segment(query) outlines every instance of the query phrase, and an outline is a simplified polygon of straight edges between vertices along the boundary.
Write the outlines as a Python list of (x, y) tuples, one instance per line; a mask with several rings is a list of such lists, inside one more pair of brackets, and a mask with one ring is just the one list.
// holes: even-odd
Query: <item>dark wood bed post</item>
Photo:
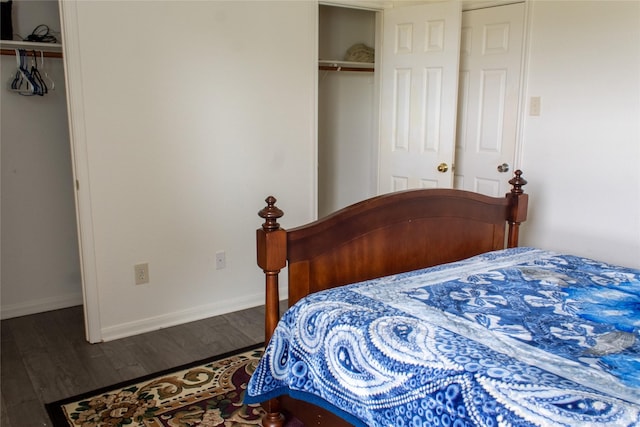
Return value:
[[(267, 345), (275, 329), (280, 316), (279, 309), (279, 282), (278, 277), (280, 270), (286, 266), (286, 255), (287, 251), (286, 232), (280, 225), (277, 220), (284, 215), (283, 211), (275, 206), (276, 200), (272, 195), (265, 199), (267, 206), (259, 211), (258, 215), (265, 220), (261, 229), (257, 229), (257, 265), (262, 268), (265, 274), (266, 293), (265, 320), (265, 346)], [(284, 423), (284, 418), (280, 411), (280, 401), (276, 397), (264, 403), (263, 406), (267, 413), (261, 422), (264, 427), (282, 427)]]
[(528, 195), (524, 193), (522, 187), (528, 183), (522, 176), (522, 171), (517, 169), (514, 173), (515, 177), (508, 181), (512, 186), (511, 192), (506, 195), (510, 201), (510, 208), (508, 220), (508, 235), (507, 248), (518, 247), (519, 233), (519, 225), (526, 220), (528, 205)]

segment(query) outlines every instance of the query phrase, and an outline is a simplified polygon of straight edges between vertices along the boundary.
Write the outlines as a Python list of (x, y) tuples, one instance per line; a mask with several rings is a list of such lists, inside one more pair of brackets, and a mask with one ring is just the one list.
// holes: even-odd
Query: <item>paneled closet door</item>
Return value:
[(501, 196), (510, 190), (508, 181), (512, 176), (516, 147), (524, 24), (524, 3), (520, 3), (463, 12), (463, 23), (461, 45), (460, 88), (455, 175), (455, 187), (494, 196)]
[(381, 92), (380, 141), (378, 191), (382, 193), (412, 188), (453, 187), (452, 167), (454, 158), (461, 16), (461, 4), (457, 0), (434, 4), (400, 7), (384, 11)]

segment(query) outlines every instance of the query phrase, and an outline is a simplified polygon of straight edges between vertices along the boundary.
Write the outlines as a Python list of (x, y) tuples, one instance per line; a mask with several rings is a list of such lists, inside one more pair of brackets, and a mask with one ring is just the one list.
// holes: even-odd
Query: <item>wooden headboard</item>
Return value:
[[(518, 246), (519, 224), (526, 220), (528, 197), (521, 188), (526, 184), (519, 169), (510, 181), (513, 189), (503, 197), (491, 197), (467, 191), (451, 189), (430, 189), (410, 190), (382, 195), (354, 204), (322, 219), (287, 231), (281, 228), (277, 221), (284, 213), (275, 205), (276, 199), (270, 196), (266, 200), (267, 206), (258, 213), (265, 221), (257, 232), (257, 259), (266, 276), (265, 342), (269, 341), (279, 318), (278, 273), (289, 264), (288, 304), (292, 305), (303, 297), (313, 292), (370, 279), (456, 261), (485, 252)], [(278, 414), (278, 401), (269, 401), (267, 413)], [(274, 418), (273, 425), (281, 425)]]
[(309, 293), (342, 285), (459, 260), (488, 251), (517, 246), (519, 226), (526, 218), (528, 197), (521, 188), (526, 184), (519, 169), (510, 181), (513, 190), (504, 197), (497, 198), (461, 190), (447, 189), (431, 189), (409, 190), (382, 195), (354, 204), (322, 219), (287, 231), (281, 228), (277, 221), (284, 214), (275, 204), (277, 199), (270, 197), (266, 198), (267, 206), (258, 213), (266, 221), (257, 231), (257, 252), (258, 264), (267, 276), (267, 299), (277, 297), (277, 287), (269, 284), (288, 263), (289, 271), (289, 305), (293, 304)]

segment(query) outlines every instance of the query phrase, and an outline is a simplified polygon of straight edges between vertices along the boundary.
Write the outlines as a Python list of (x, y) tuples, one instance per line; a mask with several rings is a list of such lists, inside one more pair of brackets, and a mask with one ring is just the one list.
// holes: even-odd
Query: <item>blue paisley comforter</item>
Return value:
[(640, 425), (640, 271), (577, 257), (530, 248), (517, 248), (488, 253), (455, 263), (373, 280), (310, 295), (285, 312), (248, 387), (244, 402), (255, 403), (284, 394), (325, 407), (355, 425), (384, 426), (619, 426)]

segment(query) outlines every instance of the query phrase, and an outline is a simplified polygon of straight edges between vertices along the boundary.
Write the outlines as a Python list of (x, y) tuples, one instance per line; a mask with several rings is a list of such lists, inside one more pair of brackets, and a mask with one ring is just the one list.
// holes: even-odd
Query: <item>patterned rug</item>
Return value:
[(218, 426), (235, 427), (258, 425), (264, 412), (260, 405), (243, 405), (244, 391), (263, 351), (263, 346), (255, 346), (235, 352), (149, 376), (45, 405), (54, 427), (114, 427), (118, 426), (163, 427), (214, 427)]

